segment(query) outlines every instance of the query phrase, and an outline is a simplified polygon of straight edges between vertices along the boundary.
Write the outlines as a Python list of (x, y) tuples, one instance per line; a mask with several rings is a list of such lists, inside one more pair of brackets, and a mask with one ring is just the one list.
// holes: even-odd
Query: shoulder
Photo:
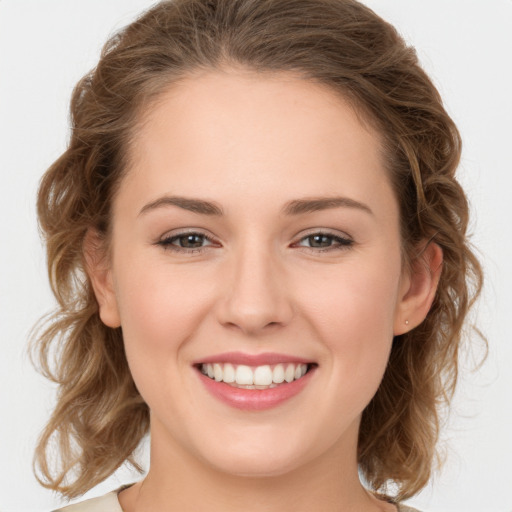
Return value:
[(420, 511), (414, 508), (406, 506), (407, 505), (398, 505), (398, 512), (420, 512)]
[(86, 500), (82, 502), (66, 506), (53, 511), (54, 512), (123, 512), (119, 503), (118, 496), (117, 497), (119, 490), (115, 490), (103, 496)]

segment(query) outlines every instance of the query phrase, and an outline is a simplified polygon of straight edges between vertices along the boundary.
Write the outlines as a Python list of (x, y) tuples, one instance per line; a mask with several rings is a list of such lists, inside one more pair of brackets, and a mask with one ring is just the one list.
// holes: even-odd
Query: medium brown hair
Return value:
[[(236, 67), (261, 72), (290, 72), (324, 85), (349, 100), (357, 112), (373, 122), (384, 142), (386, 164), (400, 207), (401, 231), (406, 264), (417, 258), (418, 243), (432, 240), (443, 249), (444, 263), (436, 297), (425, 321), (408, 333), (395, 338), (385, 376), (374, 398), (364, 411), (360, 429), (358, 452), (360, 470), (371, 489), (387, 493), (390, 482), (396, 485), (395, 500), (410, 497), (424, 487), (430, 476), (440, 424), (439, 406), (450, 400), (457, 379), (458, 357), (464, 319), (482, 284), (482, 270), (467, 241), (468, 204), (464, 193), (454, 176), (461, 152), (460, 136), (431, 81), (419, 65), (416, 55), (392, 26), (355, 0), (179, 0), (160, 3), (106, 42), (98, 65), (77, 84), (71, 101), (72, 129), (68, 149), (48, 170), (41, 181), (38, 199), (39, 222), (46, 239), (50, 280), (59, 308), (32, 342), (43, 373), (58, 384), (58, 402), (37, 446), (35, 464), (41, 484), (71, 498), (83, 493), (109, 476), (126, 460), (138, 467), (132, 453), (149, 429), (149, 411), (132, 381), (125, 356), (121, 329), (109, 329), (99, 319), (98, 306), (84, 268), (83, 239), (91, 226), (107, 238), (110, 225), (112, 198), (127, 166), (127, 149), (143, 114), (162, 91), (198, 70)], [(56, 464), (49, 459), (54, 444), (60, 455)]]

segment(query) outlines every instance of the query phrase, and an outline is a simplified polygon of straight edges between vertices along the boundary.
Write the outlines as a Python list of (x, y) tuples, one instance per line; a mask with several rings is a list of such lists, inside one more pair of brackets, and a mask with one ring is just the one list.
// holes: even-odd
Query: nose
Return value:
[(272, 256), (271, 251), (260, 247), (255, 250), (253, 246), (233, 256), (232, 261), (226, 263), (229, 268), (223, 289), (224, 295), (219, 302), (219, 306), (217, 311), (218, 321), (224, 326), (238, 329), (245, 334), (253, 336), (258, 335), (289, 323), (293, 315), (293, 310), (290, 289), (286, 286), (285, 272), (276, 255)]

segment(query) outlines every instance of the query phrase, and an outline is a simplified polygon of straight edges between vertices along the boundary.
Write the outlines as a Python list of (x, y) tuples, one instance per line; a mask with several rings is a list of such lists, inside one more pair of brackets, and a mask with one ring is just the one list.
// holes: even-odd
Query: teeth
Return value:
[(274, 383), (279, 383), (277, 384), (284, 382), (285, 378), (285, 373), (284, 368), (282, 364), (279, 364), (275, 366), (272, 379)]
[(216, 381), (222, 381), (223, 379), (223, 371), (221, 366), (219, 365), (221, 364), (214, 364), (213, 367), (214, 377)]
[(223, 375), (223, 379), (222, 380), (226, 383), (231, 383), (235, 382), (235, 371), (234, 367), (230, 364), (229, 363), (224, 365)]
[(289, 383), (293, 381), (295, 377), (295, 365), (291, 364), (290, 364), (286, 367), (285, 374), (285, 381)]
[(273, 373), (269, 365), (261, 366), (255, 368), (254, 375), (254, 385), (260, 385), (269, 386), (273, 381)]
[(254, 384), (254, 376), (253, 372), (249, 366), (241, 365), (237, 367), (235, 375), (235, 383), (242, 385), (250, 385)]
[(277, 364), (273, 368), (269, 365), (264, 365), (256, 367), (252, 367), (244, 365), (238, 365), (216, 363), (212, 364), (203, 364), (201, 368), (202, 373), (219, 382), (229, 383), (238, 387), (246, 387), (252, 389), (265, 389), (285, 382), (289, 383), (302, 377), (306, 374), (308, 368), (306, 364)]

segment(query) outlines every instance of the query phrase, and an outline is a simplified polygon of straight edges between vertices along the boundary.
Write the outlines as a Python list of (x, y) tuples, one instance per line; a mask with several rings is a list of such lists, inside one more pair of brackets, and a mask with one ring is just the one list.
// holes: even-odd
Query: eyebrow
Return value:
[(370, 214), (373, 215), (373, 213), (369, 206), (353, 199), (345, 197), (321, 197), (319, 198), (313, 198), (293, 200), (286, 204), (283, 209), (283, 213), (287, 215), (299, 215), (329, 209), (342, 207), (358, 209)]
[(176, 206), (181, 208), (198, 214), (219, 216), (223, 215), (223, 211), (221, 207), (215, 203), (204, 200), (183, 197), (181, 196), (165, 196), (145, 205), (139, 213), (139, 216), (151, 210), (166, 206)]
[[(350, 198), (336, 196), (338, 197), (327, 197), (309, 198), (293, 200), (285, 204), (282, 210), (283, 215), (293, 216), (341, 207), (358, 209), (367, 213), (373, 215), (372, 210), (365, 204)], [(195, 213), (212, 216), (222, 216), (224, 213), (221, 206), (213, 202), (179, 196), (164, 196), (145, 205), (139, 213), (139, 216), (147, 212), (161, 207), (172, 206), (176, 206)]]

